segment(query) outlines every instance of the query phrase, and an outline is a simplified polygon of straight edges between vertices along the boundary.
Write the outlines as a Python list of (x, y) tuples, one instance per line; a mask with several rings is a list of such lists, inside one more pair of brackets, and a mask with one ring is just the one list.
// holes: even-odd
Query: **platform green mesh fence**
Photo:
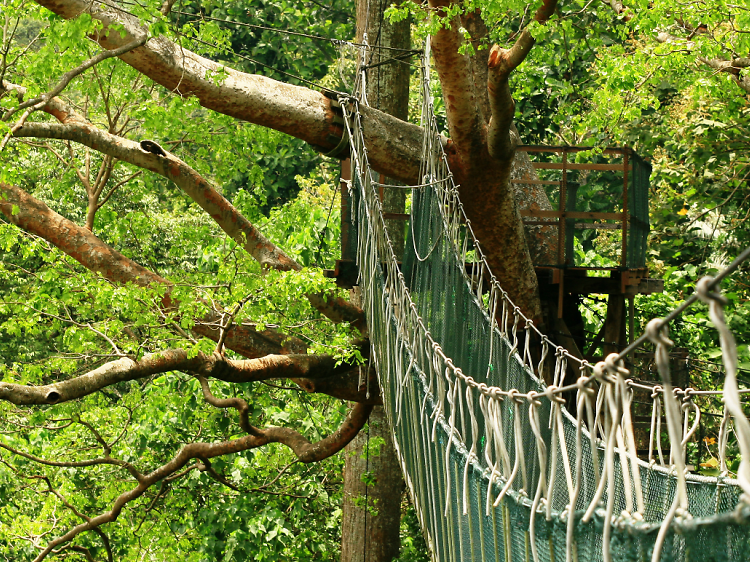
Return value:
[(632, 167), (632, 180), (629, 205), (630, 217), (626, 266), (630, 268), (642, 268), (646, 266), (647, 241), (650, 226), (649, 221), (648, 203), (649, 181), (652, 169), (650, 164), (634, 152), (630, 152), (630, 160)]
[[(435, 561), (650, 561), (661, 529), (665, 528), (659, 549), (660, 561), (750, 561), (750, 532), (748, 507), (737, 507), (741, 491), (735, 480), (687, 475), (688, 510), (670, 513), (678, 482), (673, 470), (628, 458), (620, 441), (605, 472), (608, 427), (624, 438), (626, 433), (618, 428), (620, 409), (598, 420), (600, 428), (593, 446), (585, 424), (573, 418), (537, 377), (529, 354), (519, 342), (526, 327), (518, 324), (518, 314), (483, 291), (482, 269), (467, 277), (468, 232), (449, 216), (457, 194), (446, 188), (447, 168), (440, 172), (439, 154), (426, 152), (436, 166), (425, 177), (427, 186), (413, 191), (410, 231), (400, 272), (384, 224), (380, 203), (367, 161), (357, 104), (350, 101), (345, 112), (352, 142), (354, 225), (357, 229), (357, 256), (364, 302), (383, 399), (409, 490)], [(600, 502), (593, 501), (604, 473)], [(559, 356), (556, 368), (564, 370), (564, 356)], [(509, 319), (499, 326), (492, 316)]]

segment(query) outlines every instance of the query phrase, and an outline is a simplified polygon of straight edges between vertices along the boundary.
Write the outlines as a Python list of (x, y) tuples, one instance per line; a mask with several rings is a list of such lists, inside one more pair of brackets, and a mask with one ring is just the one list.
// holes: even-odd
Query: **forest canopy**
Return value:
[[(326, 273), (341, 255), (340, 161), (325, 155), (337, 146), (343, 131), (330, 102), (336, 92), (350, 93), (364, 51), (357, 37), (357, 6), (345, 1), (108, 0), (97, 5), (75, 0), (0, 0), (0, 557), (18, 561), (53, 557), (90, 560), (335, 560), (340, 555), (344, 456), (338, 453), (365, 426), (369, 413), (380, 401), (370, 365), (366, 315)], [(608, 146), (629, 146), (651, 162), (649, 271), (665, 281), (665, 293), (636, 297), (637, 329), (685, 299), (697, 279), (720, 268), (750, 243), (750, 7), (723, 2), (469, 0), (392, 4), (379, 26), (408, 22), (413, 50), (385, 69), (403, 65), (410, 82), (408, 116), (397, 119), (374, 107), (366, 115), (372, 162), (385, 175), (414, 185), (420, 151), (418, 63), (427, 34), (435, 36), (433, 92), (440, 126), (483, 240), (513, 240), (493, 247), (524, 307), (541, 316), (534, 275), (508, 178), (517, 144), (583, 145), (592, 149), (579, 157), (594, 157)], [(695, 385), (719, 385), (718, 348), (705, 309), (698, 306), (672, 326), (671, 338), (692, 352)], [(746, 272), (726, 281), (724, 292), (734, 307), (727, 318), (739, 342), (741, 369), (750, 370), (750, 316)], [(427, 552), (413, 513), (404, 499), (401, 560), (427, 560)], [(575, 250), (586, 265), (604, 266), (617, 257), (613, 241), (602, 235), (579, 243)], [(587, 332), (599, 333), (607, 303), (596, 295), (579, 303)], [(710, 474), (715, 427), (709, 426), (706, 441), (689, 444)], [(498, 202), (507, 233), (481, 227), (498, 218), (489, 202)], [(365, 453), (377, 456), (382, 443), (373, 438)], [(493, 192), (479, 190), (491, 174)]]

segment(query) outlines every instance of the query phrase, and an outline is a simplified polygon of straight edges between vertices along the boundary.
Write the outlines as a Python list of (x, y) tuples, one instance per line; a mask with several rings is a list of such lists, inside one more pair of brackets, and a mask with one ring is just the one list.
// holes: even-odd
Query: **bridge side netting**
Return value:
[[(400, 271), (387, 234), (376, 189), (367, 161), (359, 114), (354, 103), (345, 112), (352, 141), (354, 221), (358, 231), (358, 259), (360, 279), (383, 399), (407, 483), (435, 560), (534, 561), (651, 560), (658, 533), (670, 510), (679, 480), (668, 469), (629, 459), (620, 441), (606, 475), (600, 502), (592, 502), (605, 469), (606, 443), (599, 438), (592, 449), (589, 432), (584, 428), (582, 407), (577, 421), (537, 377), (529, 353), (520, 345), (518, 315), (494, 293), (484, 293), (481, 268), (467, 276), (466, 258), (471, 249), (468, 233), (451, 214), (458, 208), (457, 194), (438, 151), (425, 151), (432, 164), (424, 187), (413, 191), (410, 232)], [(734, 480), (687, 476), (690, 519), (684, 513), (670, 520), (660, 551), (662, 560), (750, 560), (748, 525), (732, 517), (741, 491)], [(604, 408), (598, 421), (601, 436), (627, 437), (617, 424), (623, 412)], [(564, 372), (564, 357), (559, 356), (554, 370)], [(593, 503), (587, 523), (581, 519)], [(600, 391), (601, 400), (614, 399)], [(643, 508), (635, 509), (641, 495)]]

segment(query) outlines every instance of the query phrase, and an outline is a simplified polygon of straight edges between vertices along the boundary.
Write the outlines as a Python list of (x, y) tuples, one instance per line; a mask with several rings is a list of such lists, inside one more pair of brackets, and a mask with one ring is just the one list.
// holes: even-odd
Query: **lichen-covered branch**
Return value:
[(345, 363), (338, 364), (334, 357), (326, 355), (269, 355), (258, 359), (233, 360), (216, 353), (209, 355), (201, 353), (193, 355), (182, 349), (174, 349), (156, 353), (148, 354), (138, 360), (123, 358), (109, 362), (83, 375), (48, 385), (33, 386), (0, 381), (0, 399), (19, 405), (55, 404), (78, 399), (120, 382), (135, 380), (173, 371), (190, 372), (227, 382), (240, 383), (285, 378), (307, 382), (314, 389), (314, 379), (325, 379), (349, 372), (354, 367)]

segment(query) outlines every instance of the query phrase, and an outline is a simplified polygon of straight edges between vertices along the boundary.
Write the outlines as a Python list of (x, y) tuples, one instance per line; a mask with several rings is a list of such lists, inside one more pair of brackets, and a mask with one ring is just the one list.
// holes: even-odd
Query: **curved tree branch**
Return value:
[(279, 270), (302, 270), (301, 266), (268, 240), (232, 205), (197, 172), (183, 161), (163, 149), (152, 141), (135, 142), (106, 132), (85, 121), (81, 121), (69, 115), (62, 123), (27, 123), (15, 133), (16, 137), (50, 138), (77, 142), (117, 159), (154, 172), (172, 181), (203, 208), (217, 223), (227, 235), (239, 244), (263, 266)]
[(254, 435), (258, 435), (258, 429), (251, 425), (249, 421), (249, 406), (246, 400), (236, 397), (224, 399), (220, 399), (214, 396), (211, 391), (207, 379), (200, 375), (195, 376), (200, 384), (203, 395), (206, 401), (211, 405), (217, 408), (224, 409), (233, 408), (238, 411), (240, 419), (240, 426), (247, 434)]
[[(262, 235), (227, 199), (193, 168), (152, 141), (135, 142), (99, 129), (60, 100), (56, 99), (49, 103), (49, 112), (61, 123), (27, 123), (15, 133), (15, 137), (51, 138), (77, 142), (117, 159), (154, 172), (172, 181), (205, 210), (227, 235), (238, 243), (263, 266), (278, 270), (302, 270), (300, 265)], [(348, 321), (363, 333), (367, 329), (363, 311), (345, 300), (325, 293), (307, 297), (312, 305), (334, 322)], [(3, 83), (9, 89), (15, 85)], [(16, 91), (23, 92), (22, 88), (15, 86)]]
[[(122, 60), (151, 79), (179, 95), (197, 97), (202, 105), (208, 109), (289, 134), (327, 151), (336, 147), (343, 133), (330, 100), (320, 92), (279, 82), (263, 76), (243, 73), (200, 56), (160, 36), (149, 39), (146, 44), (122, 56)], [(364, 119), (364, 132), (368, 147), (368, 155), (374, 168), (387, 176), (418, 183), (422, 133), (421, 128), (369, 108), (363, 108)], [(103, 30), (96, 39), (104, 48), (113, 49), (129, 43), (144, 33), (145, 29), (135, 17), (115, 9), (108, 9), (87, 0), (38, 0), (37, 3), (66, 19), (73, 19), (86, 12), (103, 24)]]
[(57, 547), (70, 541), (81, 533), (98, 528), (102, 525), (116, 520), (126, 505), (143, 495), (151, 486), (171, 476), (181, 469), (192, 459), (207, 459), (253, 449), (271, 443), (280, 443), (290, 448), (300, 461), (306, 463), (317, 462), (335, 454), (348, 444), (364, 425), (372, 409), (369, 405), (355, 404), (342, 424), (333, 434), (313, 444), (294, 429), (271, 427), (259, 431), (257, 435), (250, 435), (237, 439), (216, 443), (191, 443), (183, 446), (171, 461), (161, 466), (143, 477), (136, 487), (119, 495), (109, 511), (92, 518), (74, 527), (63, 535), (49, 542), (46, 548), (39, 553), (33, 562), (41, 562)]
[[(76, 260), (89, 270), (99, 273), (111, 281), (124, 284), (130, 282), (141, 286), (162, 285), (167, 289), (161, 303), (167, 308), (174, 306), (169, 296), (170, 282), (133, 261), (108, 246), (92, 233), (56, 213), (45, 204), (17, 187), (0, 182), (0, 211), (14, 224), (29, 232), (45, 239)], [(249, 325), (234, 325), (226, 332), (225, 347), (251, 359), (273, 355), (299, 354), (303, 358), (306, 346), (296, 338), (271, 330), (259, 332)], [(309, 379), (301, 372), (290, 376), (308, 392), (320, 392), (339, 398), (376, 404), (381, 402), (376, 391), (368, 401), (365, 390), (358, 389), (356, 373), (347, 374), (338, 369), (328, 372), (325, 379)], [(220, 333), (217, 314), (213, 314), (197, 322), (193, 329), (195, 333), (218, 342)], [(49, 403), (45, 398), (37, 396), (32, 403), (38, 404)], [(323, 295), (315, 295), (311, 298), (328, 298)]]
[(184, 349), (174, 349), (156, 353), (148, 354), (139, 360), (123, 358), (107, 363), (83, 375), (67, 380), (47, 385), (31, 386), (13, 383), (0, 382), (0, 399), (19, 405), (55, 404), (78, 399), (117, 383), (139, 379), (176, 370), (190, 372), (228, 382), (239, 383), (285, 378), (301, 381), (303, 387), (305, 382), (315, 389), (314, 379), (325, 379), (351, 371), (352, 365), (338, 364), (334, 357), (326, 355), (269, 355), (258, 359), (231, 360), (218, 353), (210, 355), (199, 353), (193, 357)]
[(0, 210), (10, 222), (31, 233), (43, 238), (80, 263), (89, 270), (100, 274), (110, 281), (124, 284), (129, 282), (141, 286), (162, 286), (169, 287), (172, 283), (124, 256), (104, 243), (88, 230), (75, 224), (52, 210), (44, 203), (17, 187), (0, 182)]
[(144, 32), (141, 37), (135, 39), (131, 42), (114, 49), (104, 51), (64, 74), (56, 85), (49, 91), (36, 98), (22, 103), (17, 107), (7, 111), (1, 119), (6, 121), (18, 111), (25, 110), (22, 115), (0, 142), (0, 152), (2, 152), (11, 136), (22, 126), (31, 113), (44, 107), (49, 100), (57, 96), (65, 89), (72, 79), (104, 60), (122, 55), (144, 44), (149, 36)]
[[(511, 159), (519, 141), (517, 132), (512, 129), (512, 125), (515, 106), (509, 86), (509, 78), (511, 73), (525, 60), (536, 41), (527, 28), (522, 31), (510, 49), (504, 49), (496, 45), (491, 48), (488, 65), (489, 71), (488, 88), (492, 115), (488, 131), (488, 148), (490, 155), (499, 160)], [(559, 0), (543, 0), (534, 17), (535, 22), (539, 24), (545, 24), (553, 14)]]
[(82, 468), (101, 465), (109, 465), (121, 467), (128, 471), (136, 481), (141, 482), (144, 477), (133, 465), (123, 460), (106, 457), (91, 459), (83, 461), (52, 461), (32, 455), (14, 448), (0, 441), (0, 448), (4, 449), (16, 455), (31, 461), (42, 465), (63, 468)]

